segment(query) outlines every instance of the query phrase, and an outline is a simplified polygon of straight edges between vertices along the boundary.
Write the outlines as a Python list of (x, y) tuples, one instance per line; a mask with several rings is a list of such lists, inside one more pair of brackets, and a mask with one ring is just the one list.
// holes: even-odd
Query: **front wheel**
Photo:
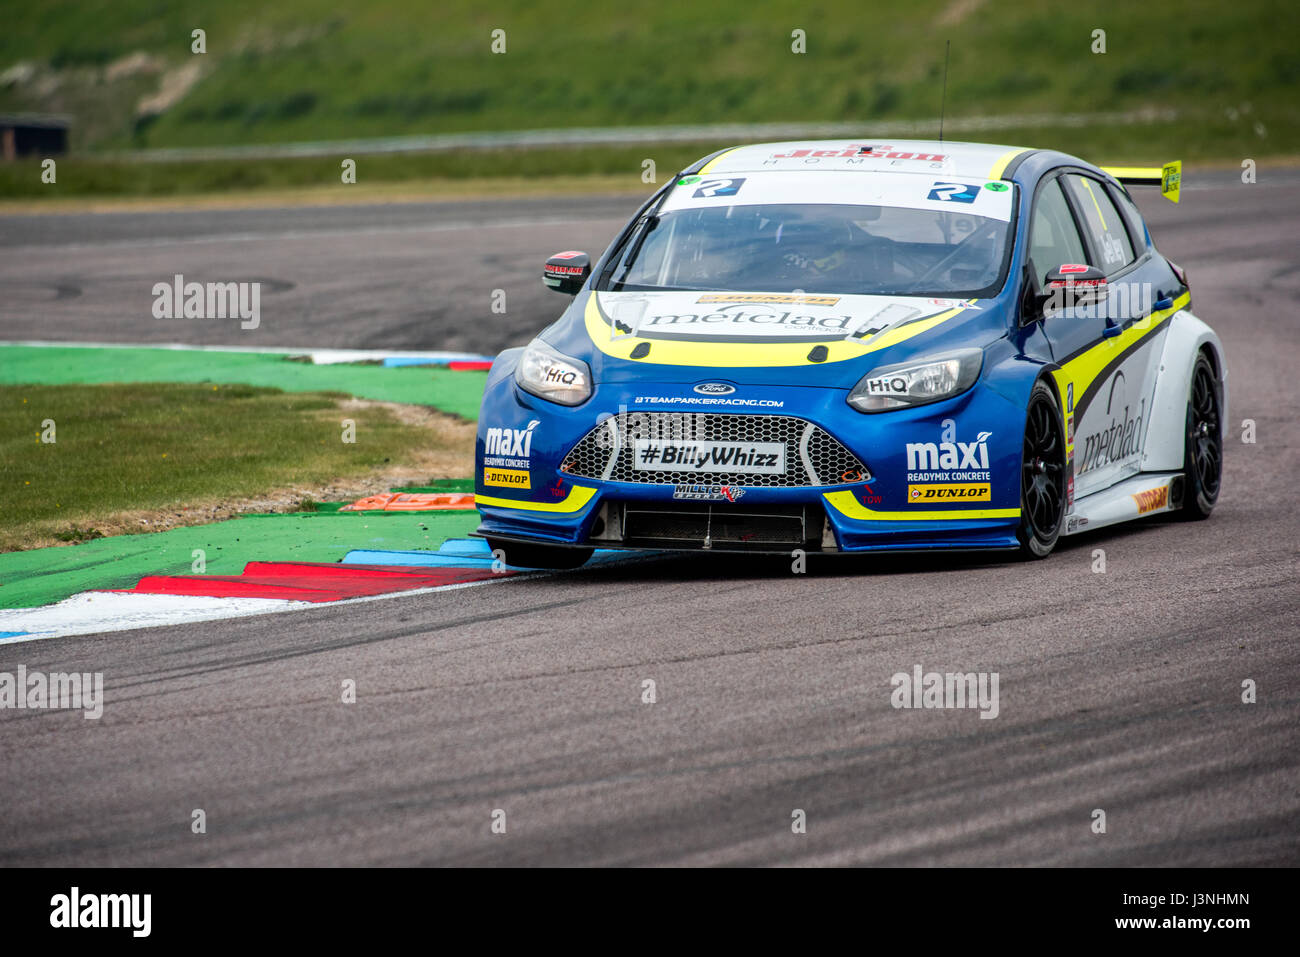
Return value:
[(1022, 453), (1021, 482), (1021, 520), (1017, 532), (1021, 557), (1029, 559), (1044, 559), (1053, 549), (1060, 534), (1066, 505), (1065, 446), (1058, 403), (1051, 389), (1040, 380), (1034, 387), (1028, 403)]
[(573, 548), (552, 546), (536, 543), (522, 543), (495, 539), (488, 537), (487, 543), (494, 556), (503, 559), (507, 565), (518, 567), (542, 569), (572, 569), (582, 566), (592, 555), (594, 550), (590, 548)]
[(1203, 352), (1198, 355), (1189, 386), (1185, 436), (1183, 516), (1195, 520), (1207, 518), (1214, 508), (1220, 491), (1223, 457), (1221, 422), (1221, 387), (1211, 364)]

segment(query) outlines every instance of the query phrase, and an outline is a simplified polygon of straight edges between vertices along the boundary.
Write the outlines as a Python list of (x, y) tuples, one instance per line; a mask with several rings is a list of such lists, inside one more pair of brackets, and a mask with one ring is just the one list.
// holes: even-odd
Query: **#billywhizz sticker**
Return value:
[(784, 442), (765, 442), (749, 443), (714, 441), (692, 441), (686, 442), (652, 439), (636, 439), (633, 445), (633, 462), (636, 470), (679, 472), (720, 472), (746, 474), (783, 474), (786, 470), (786, 447)]

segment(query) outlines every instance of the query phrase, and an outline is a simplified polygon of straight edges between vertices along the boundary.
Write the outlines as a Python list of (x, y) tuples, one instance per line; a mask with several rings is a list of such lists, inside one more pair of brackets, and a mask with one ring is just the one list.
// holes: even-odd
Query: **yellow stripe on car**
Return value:
[(957, 307), (889, 329), (867, 340), (840, 340), (766, 343), (673, 339), (662, 339), (627, 334), (611, 340), (611, 326), (602, 314), (594, 292), (588, 299), (584, 318), (589, 337), (599, 350), (612, 357), (631, 360), (633, 351), (643, 344), (648, 346), (648, 353), (634, 361), (666, 365), (728, 367), (769, 367), (813, 364), (808, 355), (815, 347), (825, 347), (827, 354), (820, 364), (853, 359), (896, 344), (928, 330), (965, 311), (964, 307)]
[[(1065, 364), (1053, 374), (1062, 398), (1062, 414), (1067, 418), (1071, 413), (1067, 411), (1065, 398), (1069, 384), (1074, 384), (1076, 405), (1089, 387), (1115, 359), (1158, 329), (1175, 314), (1190, 303), (1190, 293), (1182, 295), (1167, 309), (1156, 311), (1146, 318), (1135, 323), (1118, 336), (1106, 339)], [(823, 494), (826, 504), (849, 518), (874, 521), (915, 521), (1018, 518), (1021, 509), (958, 509), (938, 511), (876, 511), (862, 504), (850, 490)]]
[(1082, 395), (1111, 362), (1141, 340), (1155, 331), (1176, 313), (1190, 304), (1190, 293), (1184, 293), (1169, 308), (1153, 312), (1147, 317), (1134, 323), (1119, 335), (1106, 339), (1064, 364), (1062, 370), (1068, 380), (1074, 382), (1076, 390), (1075, 400), (1077, 404)]
[(1101, 167), (1102, 170), (1121, 182), (1126, 181), (1136, 183), (1146, 183), (1152, 185), (1159, 185), (1161, 178), (1161, 168), (1127, 167)]
[(588, 504), (596, 492), (595, 488), (575, 485), (564, 500), (557, 502), (531, 502), (476, 494), (475, 501), (476, 505), (485, 505), (498, 508), (506, 508), (554, 513), (570, 513), (578, 511)]
[(1017, 157), (1024, 153), (1029, 152), (1027, 148), (1015, 148), (1005, 153), (995, 162), (991, 168), (987, 178), (991, 180), (998, 180), (1002, 178), (1009, 164)]
[(862, 504), (850, 490), (824, 493), (823, 498), (828, 505), (848, 518), (875, 521), (921, 521), (1019, 518), (1021, 512), (1019, 508), (985, 509), (967, 509), (912, 511), (876, 511)]
[(706, 174), (710, 172), (726, 157), (742, 147), (733, 147), (720, 154), (700, 169), (699, 174)]
[(1079, 181), (1087, 191), (1093, 203), (1100, 222), (1101, 227), (1104, 231), (1108, 229), (1103, 213), (1096, 195), (1088, 179), (1084, 177), (1079, 177)]

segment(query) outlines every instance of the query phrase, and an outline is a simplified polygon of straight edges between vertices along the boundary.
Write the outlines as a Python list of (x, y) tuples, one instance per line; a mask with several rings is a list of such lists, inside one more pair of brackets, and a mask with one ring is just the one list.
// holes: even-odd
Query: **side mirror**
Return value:
[(1108, 283), (1104, 272), (1099, 268), (1083, 264), (1063, 264), (1050, 271), (1046, 277), (1047, 308), (1053, 311), (1107, 302), (1108, 294)]
[(587, 253), (579, 251), (565, 251), (554, 255), (546, 261), (543, 271), (543, 281), (545, 285), (556, 291), (574, 296), (581, 289), (591, 272), (591, 262)]

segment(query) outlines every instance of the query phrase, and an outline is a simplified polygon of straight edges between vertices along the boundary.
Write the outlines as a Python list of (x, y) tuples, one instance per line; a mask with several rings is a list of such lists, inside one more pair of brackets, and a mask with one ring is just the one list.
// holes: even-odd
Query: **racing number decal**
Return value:
[(732, 179), (713, 179), (702, 182), (693, 194), (693, 198), (710, 198), (718, 196), (725, 196), (736, 195), (746, 178), (734, 178)]

